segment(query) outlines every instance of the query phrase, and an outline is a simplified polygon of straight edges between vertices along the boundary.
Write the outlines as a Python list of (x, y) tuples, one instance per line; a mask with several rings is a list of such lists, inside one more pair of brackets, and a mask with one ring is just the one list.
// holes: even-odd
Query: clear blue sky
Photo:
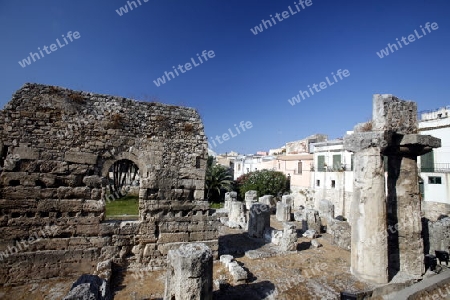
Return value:
[[(341, 137), (356, 124), (370, 119), (372, 93), (386, 93), (418, 102), (419, 110), (432, 109), (450, 104), (448, 87), (450, 83), (450, 4), (448, 0), (380, 0), (376, 1), (346, 0), (312, 0), (312, 5), (256, 35), (249, 30), (260, 24), (262, 19), (269, 20), (269, 15), (289, 10), (289, 6), (296, 12), (294, 0), (191, 0), (187, 1), (159, 0), (140, 1), (142, 5), (120, 16), (115, 11), (128, 3), (123, 0), (93, 1), (30, 0), (12, 1), (0, 0), (0, 34), (2, 41), (0, 60), (0, 103), (2, 107), (11, 99), (11, 95), (26, 82), (33, 82), (61, 86), (73, 89), (140, 99), (156, 96), (164, 103), (189, 106), (198, 109), (204, 122), (207, 136), (222, 135), (241, 121), (251, 121), (254, 127), (212, 149), (219, 153), (234, 150), (244, 154), (278, 147), (289, 141), (297, 140), (315, 133), (328, 134), (330, 138)], [(287, 101), (309, 85), (318, 84), (339, 69), (349, 69), (350, 76), (292, 106)], [(152, 82), (168, 71), (173, 71), (172, 66), (184, 65), (204, 50), (213, 50), (216, 56), (158, 87)], [(376, 52), (413, 33), (428, 22), (437, 22), (439, 28), (380, 60)], [(70, 31), (78, 31), (81, 37), (23, 68), (17, 63), (45, 45), (49, 46)]]

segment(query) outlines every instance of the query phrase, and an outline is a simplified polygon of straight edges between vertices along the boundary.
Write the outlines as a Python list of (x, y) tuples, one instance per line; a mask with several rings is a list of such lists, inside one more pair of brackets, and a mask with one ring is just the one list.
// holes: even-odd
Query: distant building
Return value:
[(297, 141), (290, 142), (286, 143), (286, 155), (295, 155), (303, 153), (309, 153), (310, 151), (310, 144), (313, 143), (322, 142), (327, 140), (327, 136), (322, 134), (316, 134), (308, 137), (304, 139)]
[(262, 169), (261, 163), (262, 161), (263, 156), (257, 155), (240, 155), (236, 157), (234, 165), (234, 179), (236, 179), (242, 175), (245, 174)]
[(450, 204), (450, 106), (431, 111), (420, 112), (419, 127), (420, 134), (433, 136), (441, 139), (441, 147), (421, 156), (418, 160), (419, 164), (420, 177), (419, 181), (421, 191), (424, 201), (430, 201)]
[(285, 154), (286, 150), (286, 146), (282, 146), (282, 147), (274, 149), (270, 149), (268, 155), (271, 156), (281, 155)]
[[(319, 140), (327, 139), (325, 135), (314, 135), (299, 141), (291, 142), (287, 143), (285, 147), (281, 147), (277, 149), (272, 149), (269, 151), (269, 155), (241, 155), (236, 158), (234, 168), (234, 178), (236, 179), (242, 175), (251, 172), (264, 169), (282, 172), (284, 174), (290, 179), (290, 186), (291, 190), (294, 194), (294, 204), (299, 201), (296, 196), (298, 196), (301, 191), (309, 188), (310, 182), (310, 176), (313, 165), (313, 155), (308, 152), (310, 148), (310, 144)], [(287, 154), (286, 151), (289, 147), (291, 153)]]
[(348, 218), (350, 213), (350, 207), (353, 195), (353, 154), (343, 148), (343, 139), (337, 139), (328, 141), (310, 144), (314, 159), (314, 170), (311, 175), (310, 189), (313, 191), (314, 203), (309, 204), (317, 209), (320, 200), (325, 199), (329, 200), (335, 205), (335, 215), (338, 216), (340, 215)]
[(224, 166), (229, 167), (234, 169), (234, 163), (236, 158), (239, 154), (235, 152), (231, 151), (231, 152), (223, 154), (216, 155), (216, 157), (215, 158), (217, 163)]

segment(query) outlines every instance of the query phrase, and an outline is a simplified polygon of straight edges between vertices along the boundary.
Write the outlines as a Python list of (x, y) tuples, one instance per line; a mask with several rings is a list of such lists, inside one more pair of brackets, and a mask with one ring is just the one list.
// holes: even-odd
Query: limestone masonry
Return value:
[[(94, 273), (98, 262), (109, 260), (118, 265), (154, 268), (166, 266), (167, 252), (183, 243), (200, 241), (210, 247), (214, 256), (217, 256), (218, 221), (211, 216), (208, 203), (203, 201), (204, 181), (207, 156), (207, 145), (201, 119), (194, 109), (156, 103), (140, 102), (125, 98), (75, 91), (57, 87), (26, 83), (0, 113), (0, 254), (0, 284), (26, 283), (32, 280)], [(112, 164), (122, 160), (130, 160), (138, 166), (140, 179), (139, 194), (139, 221), (105, 221), (106, 178)], [(42, 233), (45, 228), (52, 228)]]

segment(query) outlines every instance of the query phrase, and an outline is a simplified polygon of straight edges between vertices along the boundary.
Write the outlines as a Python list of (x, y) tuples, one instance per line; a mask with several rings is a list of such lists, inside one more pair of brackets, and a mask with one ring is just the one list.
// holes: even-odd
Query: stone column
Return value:
[(319, 235), (321, 232), (321, 223), (318, 211), (313, 209), (306, 209), (304, 215), (304, 216), (306, 223), (307, 230), (315, 230)]
[(291, 223), (284, 223), (283, 226), (283, 230), (282, 237), (280, 243), (280, 247), (282, 251), (296, 251), (297, 249), (297, 236), (296, 225)]
[[(401, 100), (391, 95), (377, 95), (373, 96), (373, 121), (355, 126), (355, 133), (344, 138), (344, 148), (354, 153), (354, 197), (351, 209), (351, 228), (352, 232), (351, 267), (352, 273), (363, 279), (382, 284), (397, 276), (397, 282), (420, 278), (424, 272), (424, 258), (421, 231), (420, 201), (418, 181), (417, 156), (429, 152), (433, 148), (440, 147), (440, 140), (429, 136), (418, 135), (417, 106), (414, 102)], [(388, 168), (384, 169), (384, 156), (388, 156)], [(387, 185), (385, 185), (385, 171), (387, 171)]]
[(265, 230), (270, 227), (270, 208), (268, 205), (257, 203), (252, 205), (250, 209), (248, 227), (248, 234), (252, 237), (259, 238), (263, 238)]
[(233, 192), (229, 192), (225, 193), (224, 209), (227, 209), (229, 212), (231, 208), (231, 203), (235, 201), (237, 201), (237, 192), (231, 191)]
[(246, 209), (249, 210), (253, 203), (257, 202), (258, 200), (257, 195), (257, 191), (253, 190), (250, 190), (245, 193), (245, 201)]
[(387, 229), (386, 220), (386, 206), (385, 183), (383, 160), (378, 147), (370, 147), (354, 153), (354, 184), (353, 199), (351, 209), (351, 228), (352, 232), (351, 239), (351, 273), (360, 278), (381, 284), (388, 282), (388, 270), (387, 241), (385, 237), (374, 241), (374, 237), (385, 234)]
[(398, 231), (398, 235), (400, 266), (400, 271), (418, 279), (425, 273), (425, 269), (423, 261), (424, 254), (423, 241), (421, 234), (422, 230), (422, 226), (420, 213), (421, 211), (420, 194), (418, 182), (418, 173), (416, 157), (408, 157), (404, 156), (401, 160), (399, 174), (396, 185), (397, 209)]
[(213, 258), (211, 250), (205, 244), (199, 243), (183, 244), (179, 249), (168, 251), (168, 261), (165, 290), (164, 295), (164, 300), (212, 300), (213, 282), (212, 283), (213, 273)]
[(232, 201), (231, 204), (229, 215), (229, 222), (233, 225), (238, 225), (244, 228), (246, 223), (245, 207), (244, 203), (243, 203), (239, 201)]
[(293, 210), (294, 208), (294, 203), (293, 198), (289, 195), (283, 195), (282, 197), (282, 201), (280, 202), (290, 205)]
[(276, 208), (276, 219), (281, 222), (287, 222), (291, 221), (291, 207), (289, 204), (281, 203), (283, 202), (278, 202)]

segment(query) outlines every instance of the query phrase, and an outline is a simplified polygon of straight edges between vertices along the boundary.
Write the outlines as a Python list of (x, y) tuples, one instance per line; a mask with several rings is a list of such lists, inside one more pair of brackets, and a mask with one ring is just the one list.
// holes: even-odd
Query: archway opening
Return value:
[(127, 159), (123, 159), (115, 162), (109, 169), (107, 175), (107, 182), (105, 194), (106, 206), (106, 220), (137, 220), (139, 216), (139, 192), (140, 184), (139, 167), (132, 161)]

